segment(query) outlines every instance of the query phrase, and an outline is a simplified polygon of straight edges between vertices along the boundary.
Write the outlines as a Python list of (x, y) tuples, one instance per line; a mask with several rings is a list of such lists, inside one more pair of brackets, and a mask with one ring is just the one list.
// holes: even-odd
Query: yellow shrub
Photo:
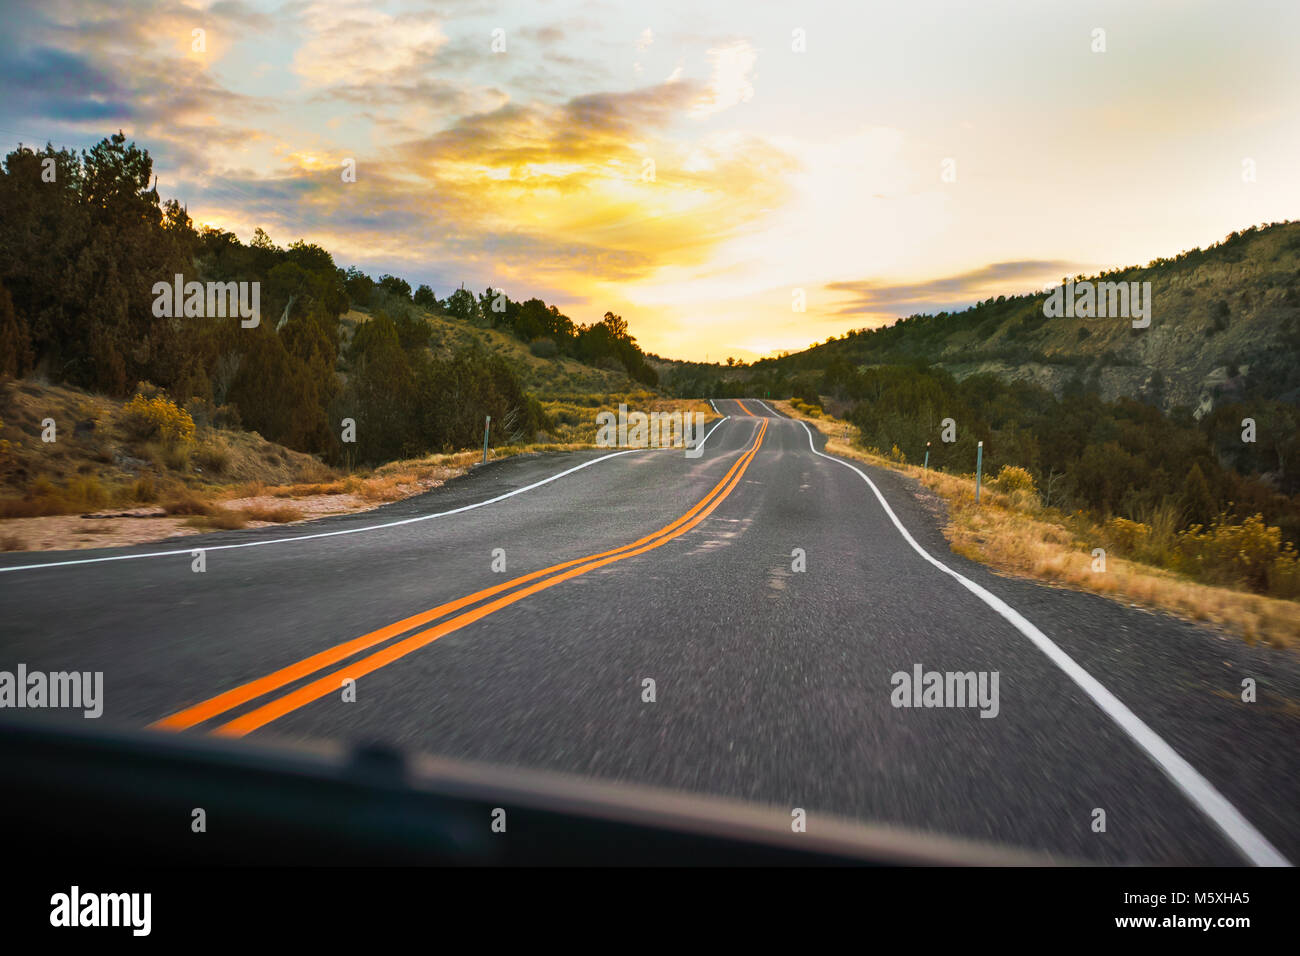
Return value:
[(192, 442), (195, 435), (195, 425), (190, 414), (163, 395), (146, 396), (138, 393), (123, 411), (123, 423), (132, 436), (140, 441), (156, 437), (170, 443)]
[(1292, 546), (1288, 545), (1277, 557), (1268, 571), (1268, 592), (1273, 596), (1286, 599), (1300, 599), (1300, 559)]
[(1272, 578), (1285, 589), (1293, 572), (1292, 562), (1293, 548), (1283, 546), (1280, 528), (1268, 526), (1260, 513), (1237, 525), (1229, 523), (1225, 515), (1220, 515), (1208, 530), (1197, 524), (1178, 536), (1177, 549), (1179, 569), (1213, 583), (1234, 584), (1241, 583), (1261, 592), (1268, 592)]
[(1108, 543), (1115, 549), (1131, 557), (1136, 555), (1145, 543), (1150, 533), (1150, 528), (1144, 524), (1120, 517), (1113, 517), (1104, 524), (1104, 533)]
[(1035, 492), (1035, 484), (1032, 476), (1026, 469), (1012, 465), (1003, 465), (998, 475), (990, 483), (990, 487), (999, 492), (1009, 495), (1019, 491)]

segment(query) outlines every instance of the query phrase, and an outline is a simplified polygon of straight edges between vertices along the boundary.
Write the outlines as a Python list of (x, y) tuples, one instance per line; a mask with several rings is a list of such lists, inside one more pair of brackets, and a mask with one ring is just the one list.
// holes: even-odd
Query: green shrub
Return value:
[(533, 340), (530, 344), (530, 350), (533, 355), (542, 358), (554, 358), (558, 353), (558, 345), (553, 339), (547, 338), (539, 338)]

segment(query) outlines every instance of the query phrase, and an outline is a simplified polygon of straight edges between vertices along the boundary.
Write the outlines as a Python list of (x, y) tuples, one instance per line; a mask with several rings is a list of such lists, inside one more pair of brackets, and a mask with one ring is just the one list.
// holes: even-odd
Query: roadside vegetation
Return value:
[(1092, 276), (1073, 276), (1098, 282), (1150, 282), (1154, 298), (1153, 325), (1135, 330), (1127, 319), (1047, 318), (1044, 314), (1045, 291), (990, 297), (967, 308), (901, 317), (883, 327), (851, 329), (801, 350), (747, 362), (728, 359), (725, 365), (685, 362), (665, 363), (660, 376), (670, 393), (718, 397), (809, 397), (834, 367), (938, 366), (961, 378), (982, 372), (1045, 385), (1058, 395), (1069, 382), (1079, 378), (1111, 400), (1125, 394), (1173, 414), (1182, 406), (1196, 413), (1234, 402), (1282, 401), (1300, 403), (1300, 220), (1248, 227), (1232, 233), (1219, 243)]
[[(85, 152), (20, 147), (6, 156), (0, 176), (0, 373), (128, 401), (142, 388), (156, 388), (191, 416), (195, 426), (245, 428), (278, 445), (317, 457), (327, 465), (353, 468), (474, 446), (488, 415), (507, 445), (534, 443), (549, 424), (526, 380), (571, 390), (624, 391), (653, 388), (658, 379), (622, 317), (610, 312), (585, 325), (536, 298), (519, 302), (492, 288), (475, 295), (461, 288), (440, 299), (427, 285), (413, 290), (404, 278), (338, 267), (327, 249), (300, 240), (282, 248), (259, 228), (247, 245), (230, 232), (194, 224), (180, 201), (162, 200), (153, 185), (153, 164), (148, 152), (116, 133)], [(154, 286), (180, 274), (186, 282), (258, 284), (260, 321), (246, 328), (240, 315), (157, 317)], [(160, 453), (180, 456), (189, 443), (169, 441), (159, 432)]]
[[(929, 470), (894, 444), (883, 450), (852, 421), (827, 414), (821, 407), (797, 400), (772, 402), (773, 406), (820, 429), (828, 438), (827, 452), (897, 471), (917, 480), (922, 501), (934, 495), (952, 551), (1007, 573), (1092, 592), (1202, 622), (1210, 622), (1250, 640), (1291, 647), (1300, 646), (1300, 571), (1294, 546), (1285, 541), (1280, 529), (1256, 514), (1237, 519), (1225, 513), (1216, 514), (1207, 525), (1182, 526), (1171, 510), (1158, 511), (1150, 524), (1069, 507), (1045, 489), (1029, 470), (1006, 462), (983, 475), (980, 504), (975, 503), (974, 457), (969, 472), (939, 470), (932, 455)], [(1097, 548), (1105, 550), (1104, 565), (1098, 564)]]
[[(137, 520), (135, 536), (293, 521), (395, 500), (460, 474), (481, 459), (485, 420), (490, 416), (489, 457), (588, 445), (595, 436), (595, 413), (625, 403), (642, 410), (699, 405), (663, 398), (655, 389), (658, 377), (622, 317), (610, 312), (584, 325), (537, 298), (517, 301), (501, 290), (452, 290), (442, 299), (427, 286), (337, 266), (328, 251), (305, 241), (279, 246), (259, 228), (246, 245), (230, 232), (194, 224), (180, 201), (158, 196), (150, 154), (118, 133), (86, 151), (20, 147), (7, 155), (0, 171), (0, 519), (8, 519), (0, 548), (40, 547), (63, 539), (29, 525), (36, 518), (91, 514), (106, 537), (127, 515)], [(157, 317), (154, 285), (180, 274), (185, 282), (258, 283), (261, 321), (246, 328), (238, 315)]]
[[(279, 524), (363, 510), (425, 492), (468, 471), (482, 461), (481, 431), (473, 448), (401, 458), (376, 465), (333, 465), (265, 440), (260, 434), (229, 424), (210, 424), (201, 406), (181, 407), (158, 388), (144, 383), (128, 402), (85, 391), (26, 380), (0, 379), (0, 551), (113, 545), (161, 539), (173, 534)], [(640, 411), (710, 412), (708, 403), (664, 398), (650, 391), (566, 395), (543, 403), (551, 428), (524, 442), (494, 430), (488, 453), (490, 462), (510, 456), (589, 448), (595, 441), (597, 413), (617, 410), (619, 403)]]

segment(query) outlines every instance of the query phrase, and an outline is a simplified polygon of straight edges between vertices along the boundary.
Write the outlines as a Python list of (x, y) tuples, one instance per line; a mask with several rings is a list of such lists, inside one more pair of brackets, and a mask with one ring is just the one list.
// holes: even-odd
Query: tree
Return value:
[(405, 300), (409, 301), (411, 297), (411, 288), (409, 284), (406, 280), (390, 275), (386, 274), (381, 276), (378, 282), (379, 286), (393, 295)]
[(430, 286), (426, 284), (421, 284), (415, 292), (413, 298), (414, 304), (428, 311), (432, 311), (438, 309), (440, 305), (439, 301)]
[(349, 267), (344, 274), (344, 284), (347, 295), (353, 305), (365, 306), (369, 304), (375, 284), (373, 280), (363, 272), (355, 267)]
[(1204, 474), (1198, 464), (1193, 464), (1186, 476), (1181, 493), (1181, 508), (1188, 522), (1208, 526), (1220, 510), (1218, 502), (1211, 492)]
[(0, 376), (6, 375), (18, 377), (23, 375), (31, 368), (32, 358), (30, 335), (26, 322), (15, 312), (11, 296), (4, 286), (0, 284)]
[(447, 312), (452, 316), (463, 321), (470, 321), (478, 317), (478, 308), (473, 295), (462, 287), (455, 290), (446, 301)]

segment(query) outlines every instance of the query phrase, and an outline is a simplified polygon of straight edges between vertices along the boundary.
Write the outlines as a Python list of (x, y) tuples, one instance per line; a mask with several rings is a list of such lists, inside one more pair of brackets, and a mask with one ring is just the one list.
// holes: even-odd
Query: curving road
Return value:
[[(360, 515), (112, 551), (0, 556), (0, 669), (104, 671), (106, 723), (176, 732), (378, 741), (411, 750), (735, 797), (783, 808), (866, 820), (1102, 862), (1277, 864), (1300, 858), (1299, 659), (1291, 652), (1251, 647), (1203, 628), (1088, 595), (1002, 578), (949, 552), (935, 520), (903, 477), (822, 455), (822, 436), (755, 401), (717, 401), (720, 415), (699, 459), (675, 451), (589, 452), (507, 460), (478, 469), (429, 494)], [(892, 675), (921, 671), (998, 673), (997, 707), (900, 707)], [(1241, 702), (1241, 680), (1257, 680), (1259, 702)], [(204, 548), (206, 571), (194, 572), (192, 550)]]

